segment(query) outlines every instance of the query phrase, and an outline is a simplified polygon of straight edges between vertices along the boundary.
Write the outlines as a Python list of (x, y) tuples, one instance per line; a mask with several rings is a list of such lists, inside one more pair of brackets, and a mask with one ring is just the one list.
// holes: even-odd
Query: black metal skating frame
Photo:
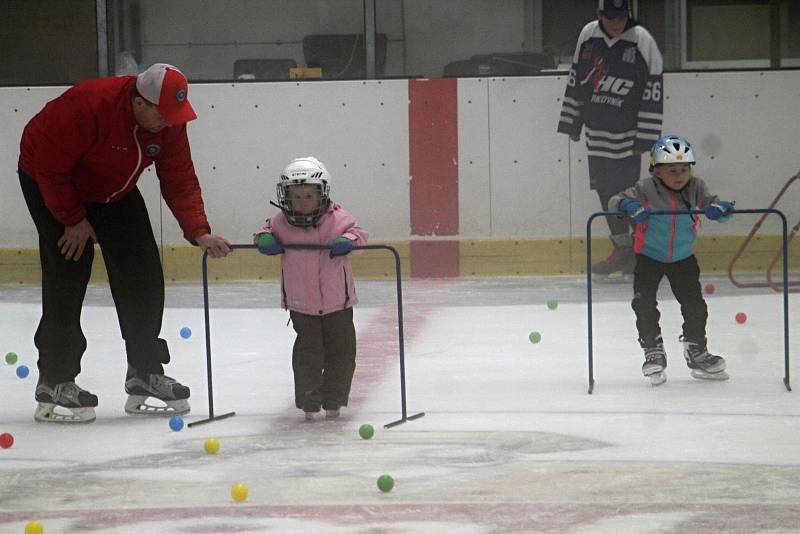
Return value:
[[(790, 380), (789, 333), (789, 309), (788, 256), (787, 221), (785, 215), (779, 210), (770, 208), (764, 209), (740, 209), (736, 208), (733, 214), (774, 214), (780, 217), (782, 224), (783, 287), (784, 351), (784, 373), (783, 382), (787, 391), (791, 391)], [(627, 216), (622, 212), (601, 211), (591, 215), (586, 224), (586, 261), (588, 320), (588, 365), (589, 383), (588, 394), (592, 394), (595, 382), (593, 368), (593, 322), (592, 299), (592, 278), (591, 274), (592, 254), (591, 226), (594, 219), (600, 216)], [(696, 215), (705, 214), (705, 210), (667, 210), (650, 212), (650, 216), (675, 215)]]
[[(398, 326), (401, 402), (401, 418), (384, 425), (387, 429), (424, 416), (424, 412), (407, 416), (404, 343), (401, 269), (400, 256), (396, 249), (387, 245), (365, 245), (363, 246), (354, 246), (352, 250), (386, 250), (392, 253), (395, 261)], [(189, 427), (203, 424), (235, 416), (235, 412), (230, 412), (216, 416), (214, 412), (210, 327), (208, 284), (207, 252), (204, 252), (202, 259), (203, 293), (204, 297), (205, 330), (207, 377), (209, 412), (208, 418), (188, 423)], [(305, 245), (283, 244), (283, 249), (314, 250), (329, 250), (330, 246), (318, 245)], [(258, 245), (252, 244), (233, 244), (231, 249), (256, 249)]]

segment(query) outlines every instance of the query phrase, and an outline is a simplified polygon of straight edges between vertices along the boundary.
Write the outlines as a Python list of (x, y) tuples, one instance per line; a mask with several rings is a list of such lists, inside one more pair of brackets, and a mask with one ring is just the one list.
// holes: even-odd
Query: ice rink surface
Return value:
[[(294, 334), (279, 303), (277, 283), (213, 283), (210, 291), (215, 413), (236, 411), (235, 417), (173, 432), (165, 418), (139, 418), (124, 415), (125, 354), (107, 286), (91, 286), (81, 322), (89, 345), (77, 383), (100, 397), (96, 423), (85, 425), (38, 424), (33, 421), (36, 360), (33, 337), (40, 313), (38, 288), (4, 287), (1, 292), (0, 354), (14, 350), (33, 372), (20, 380), (13, 366), (0, 361), (0, 431), (14, 434), (13, 447), (0, 450), (0, 533), (22, 533), (28, 520), (41, 521), (46, 533), (213, 532), (440, 533), (530, 532), (569, 533), (800, 532), (800, 393), (784, 389), (783, 296), (768, 289), (737, 290), (727, 279), (712, 279), (717, 291), (709, 296), (709, 350), (728, 359), (729, 382), (700, 381), (689, 376), (678, 340), (682, 319), (666, 282), (662, 283), (661, 322), (668, 356), (667, 383), (656, 388), (640, 375), (642, 356), (636, 340), (630, 285), (594, 284), (594, 394), (588, 395), (586, 283), (583, 278), (511, 278), (507, 279), (406, 281), (403, 286), (408, 414), (426, 413), (425, 417), (385, 430), (382, 426), (401, 417), (395, 282), (358, 282), (358, 360), (350, 403), (339, 420), (308, 423), (293, 405), (291, 350)], [(190, 423), (208, 416), (202, 289), (200, 284), (168, 285), (163, 332), (174, 358), (166, 372), (192, 388)], [(229, 492), (234, 483), (244, 483), (250, 491), (246, 502), (234, 503)], [(397, 482), (390, 493), (380, 493), (375, 480), (386, 472)], [(218, 437), (222, 448), (215, 456), (203, 452), (207, 437)], [(367, 422), (376, 428), (372, 440), (360, 439), (357, 428)], [(797, 319), (793, 319), (791, 354), (797, 355)], [(796, 317), (798, 294), (790, 295), (790, 313)], [(178, 334), (185, 325), (194, 331), (188, 340)], [(533, 330), (542, 333), (537, 345), (527, 339)], [(733, 320), (737, 311), (749, 316), (743, 325)], [(559, 301), (555, 311), (545, 306), (548, 298)]]

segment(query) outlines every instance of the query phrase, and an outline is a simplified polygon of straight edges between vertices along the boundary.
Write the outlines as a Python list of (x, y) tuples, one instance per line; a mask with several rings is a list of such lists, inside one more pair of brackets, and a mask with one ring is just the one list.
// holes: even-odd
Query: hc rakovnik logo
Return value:
[(186, 99), (186, 91), (183, 89), (179, 89), (176, 93), (176, 100), (181, 103)]
[(610, 92), (610, 93), (622, 96), (627, 95), (634, 86), (634, 81), (610, 76), (604, 76), (596, 85), (594, 89), (594, 93), (601, 92)]

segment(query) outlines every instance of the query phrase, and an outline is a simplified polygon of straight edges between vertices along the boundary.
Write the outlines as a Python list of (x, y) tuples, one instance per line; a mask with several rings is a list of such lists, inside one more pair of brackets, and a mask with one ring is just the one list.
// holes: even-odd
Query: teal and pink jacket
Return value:
[[(634, 252), (664, 263), (678, 262), (695, 254), (696, 243), (699, 226), (699, 217), (695, 215), (652, 215), (646, 222), (636, 224), (634, 239)], [(626, 198), (638, 200), (648, 211), (662, 211), (702, 209), (719, 199), (710, 193), (704, 181), (697, 177), (691, 177), (684, 188), (679, 191), (671, 190), (657, 177), (651, 176), (641, 180), (631, 187), (612, 197), (609, 202), (609, 211), (619, 210), (619, 203)]]

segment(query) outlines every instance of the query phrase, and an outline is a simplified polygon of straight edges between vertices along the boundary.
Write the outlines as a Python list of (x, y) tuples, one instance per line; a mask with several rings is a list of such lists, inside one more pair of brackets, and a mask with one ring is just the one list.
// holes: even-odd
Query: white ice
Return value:
[[(727, 358), (730, 381), (714, 382), (690, 378), (677, 339), (682, 325), (678, 306), (663, 283), (661, 295), (662, 328), (669, 361), (666, 384), (655, 388), (643, 377), (628, 284), (594, 286), (594, 393), (588, 394), (586, 283), (582, 278), (515, 278), (511, 279), (408, 281), (403, 284), (407, 414), (425, 413), (424, 417), (387, 429), (382, 426), (402, 416), (395, 282), (360, 282), (357, 308), (358, 360), (350, 403), (339, 420), (307, 423), (293, 404), (291, 353), (294, 334), (278, 304), (279, 285), (272, 283), (211, 284), (211, 327), (215, 414), (236, 411), (233, 417), (173, 432), (164, 418), (138, 418), (124, 415), (124, 350), (107, 287), (91, 287), (81, 319), (89, 345), (77, 383), (100, 396), (96, 423), (75, 426), (35, 423), (33, 392), (38, 375), (33, 337), (41, 310), (36, 288), (4, 288), (0, 300), (0, 355), (13, 350), (32, 371), (28, 379), (18, 379), (13, 366), (0, 362), (0, 431), (14, 435), (13, 447), (0, 450), (0, 532), (21, 533), (29, 520), (42, 522), (46, 533), (209, 532), (466, 532), (626, 532), (800, 532), (800, 394), (784, 388), (783, 296), (769, 289), (738, 290), (726, 279), (713, 279), (717, 292), (707, 296), (709, 349)], [(209, 417), (203, 303), (200, 284), (169, 285), (162, 333), (170, 345), (173, 360), (166, 371), (192, 388), (190, 423)], [(229, 488), (238, 481), (247, 485), (250, 497), (243, 503), (233, 502)], [(376, 488), (376, 478), (384, 472), (393, 476), (397, 485), (385, 495)], [(203, 452), (204, 439), (214, 436), (222, 443), (219, 454)], [(360, 439), (357, 428), (367, 422), (376, 428), (372, 440)], [(539, 330), (542, 342), (532, 345), (527, 335)], [(178, 336), (183, 325), (193, 329), (189, 340)], [(733, 321), (737, 311), (749, 316), (743, 325)], [(798, 307), (797, 293), (790, 295), (790, 314)], [(554, 311), (545, 306), (548, 298), (560, 303)]]

